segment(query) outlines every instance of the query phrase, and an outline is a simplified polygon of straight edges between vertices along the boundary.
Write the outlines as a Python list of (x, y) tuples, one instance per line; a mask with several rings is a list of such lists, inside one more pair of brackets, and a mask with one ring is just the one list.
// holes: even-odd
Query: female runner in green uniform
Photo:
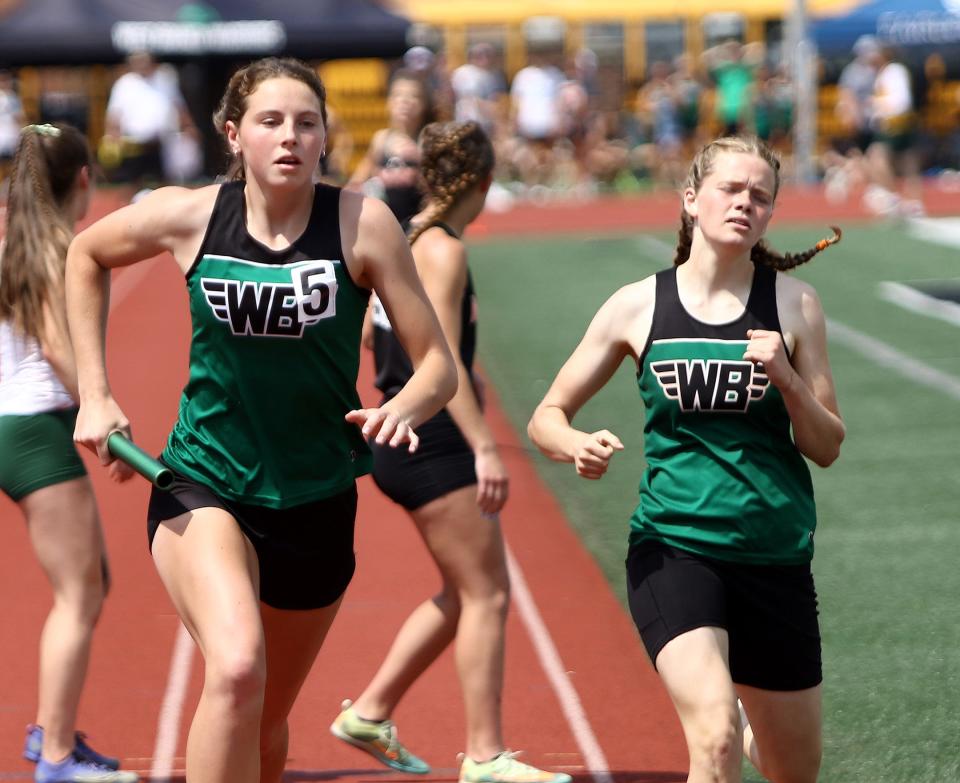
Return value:
[[(102, 529), (91, 484), (71, 437), (77, 411), (77, 377), (66, 327), (63, 285), (64, 261), (75, 223), (86, 215), (94, 185), (91, 154), (85, 137), (71, 125), (28, 125), (21, 131), (12, 166), (7, 200), (6, 239), (0, 243), (0, 487), (22, 510), (35, 554), (53, 589), (53, 602), (40, 639), (39, 687), (36, 723), (28, 725), (23, 757), (37, 763), (33, 778), (39, 783), (64, 783), (95, 779), (101, 783), (129, 783), (138, 779), (134, 773), (117, 770), (120, 761), (95, 752), (74, 728), (89, 661), (93, 632), (109, 587), (109, 572)], [(130, 477), (129, 469), (119, 464), (111, 470), (118, 482)]]
[[(74, 239), (68, 261), (68, 312), (77, 357), (81, 403), (75, 439), (110, 462), (104, 443), (109, 432), (130, 427), (110, 392), (103, 362), (104, 310), (109, 271), (169, 251), (186, 277), (193, 325), (189, 377), (176, 423), (161, 458), (178, 474), (173, 489), (151, 495), (148, 529), (156, 567), (183, 621), (204, 654), (206, 679), (187, 743), (187, 778), (193, 782), (279, 781), (287, 758), (287, 716), (333, 620), (354, 568), (353, 527), (356, 504), (355, 477), (369, 471), (370, 453), (364, 438), (414, 451), (419, 441), (413, 429), (440, 409), (456, 389), (455, 368), (435, 315), (419, 281), (403, 232), (382, 202), (313, 182), (325, 142), (325, 91), (314, 71), (297, 61), (268, 58), (235, 72), (214, 119), (234, 158), (232, 181), (199, 189), (163, 188), (102, 220)], [(417, 368), (404, 390), (381, 408), (362, 409), (355, 389), (363, 315), (371, 288), (377, 290)]]
[[(815, 782), (821, 758), (821, 661), (816, 599), (811, 572), (815, 514), (810, 476), (803, 456), (824, 467), (836, 460), (844, 434), (827, 357), (824, 314), (811, 286), (779, 272), (805, 262), (840, 234), (797, 256), (775, 254), (762, 241), (779, 187), (779, 163), (770, 149), (754, 138), (729, 137), (707, 144), (694, 159), (683, 193), (682, 223), (675, 267), (620, 289), (603, 305), (531, 419), (528, 430), (533, 441), (551, 458), (574, 463), (580, 476), (599, 480), (621, 442), (611, 431), (581, 432), (570, 425), (574, 414), (607, 382), (626, 355), (637, 361), (640, 393), (646, 407), (645, 454), (648, 466), (640, 486), (640, 504), (632, 518), (627, 571), (630, 609), (646, 648), (677, 709), (688, 744), (691, 783), (741, 780), (741, 741), (753, 764), (771, 781)], [(741, 723), (738, 697), (749, 719)]]

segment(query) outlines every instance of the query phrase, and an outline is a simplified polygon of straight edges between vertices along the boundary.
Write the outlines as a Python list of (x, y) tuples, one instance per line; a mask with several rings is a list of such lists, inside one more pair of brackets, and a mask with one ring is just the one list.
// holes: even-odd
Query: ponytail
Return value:
[(91, 164), (91, 154), (85, 138), (77, 129), (67, 125), (29, 125), (22, 129), (11, 167), (7, 205), (5, 246), (0, 264), (0, 320), (10, 320), (17, 331), (35, 338), (43, 336), (44, 306), (62, 286), (67, 249), (73, 235), (73, 227), (65, 209), (81, 169)]

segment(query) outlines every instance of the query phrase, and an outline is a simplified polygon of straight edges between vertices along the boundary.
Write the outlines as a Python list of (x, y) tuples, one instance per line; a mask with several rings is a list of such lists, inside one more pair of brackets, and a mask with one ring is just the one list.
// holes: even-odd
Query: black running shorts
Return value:
[(261, 602), (278, 609), (305, 610), (332, 605), (345, 591), (355, 571), (354, 526), (357, 507), (357, 490), (355, 485), (335, 496), (285, 509), (273, 509), (225, 500), (203, 485), (177, 474), (173, 485), (167, 492), (153, 487), (148, 510), (148, 542), (151, 547), (156, 533), (162, 522), (203, 507), (221, 508), (231, 514), (256, 551), (259, 567)]
[(765, 690), (790, 691), (812, 688), (822, 681), (821, 650), (816, 593), (810, 565), (757, 565), (713, 560), (654, 542), (647, 542), (632, 547), (626, 560), (628, 597), (631, 613), (652, 662), (668, 642), (685, 632), (701, 627), (720, 627), (728, 632), (732, 681)]
[(474, 454), (459, 429), (446, 410), (442, 411), (416, 428), (420, 441), (417, 451), (410, 455), (405, 445), (395, 448), (370, 443), (374, 458), (373, 477), (376, 484), (388, 497), (408, 510), (415, 510), (430, 502), (454, 491), (477, 483)]

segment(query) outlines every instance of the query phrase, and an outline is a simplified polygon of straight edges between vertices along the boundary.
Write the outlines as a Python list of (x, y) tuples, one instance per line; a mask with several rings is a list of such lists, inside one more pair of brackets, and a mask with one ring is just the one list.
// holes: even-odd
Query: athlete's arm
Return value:
[(477, 502), (483, 513), (496, 514), (506, 502), (508, 490), (508, 477), (491, 432), (485, 421), (477, 398), (474, 393), (470, 375), (463, 363), (459, 350), (462, 329), (461, 312), (463, 297), (467, 282), (467, 253), (462, 242), (449, 236), (440, 229), (431, 229), (420, 237), (416, 245), (417, 268), (428, 296), (435, 309), (455, 363), (458, 379), (457, 392), (445, 406), (474, 453), (478, 483), (477, 490)]
[(354, 279), (362, 286), (373, 288), (377, 292), (396, 334), (414, 366), (414, 374), (400, 392), (380, 408), (350, 412), (347, 419), (361, 426), (364, 437), (374, 437), (378, 443), (394, 446), (409, 440), (411, 450), (415, 450), (418, 442), (413, 429), (439, 411), (456, 392), (456, 369), (435, 314), (417, 274), (407, 240), (393, 215), (383, 202), (344, 190), (341, 195), (341, 234), (345, 260)]
[(794, 336), (795, 344), (791, 362), (787, 360), (779, 333), (756, 330), (748, 333), (750, 342), (743, 358), (756, 362), (762, 362), (770, 380), (781, 392), (791, 421), (795, 442), (801, 453), (822, 467), (827, 467), (838, 457), (845, 430), (839, 411), (827, 351), (825, 318), (820, 301), (814, 289), (803, 281), (778, 275), (778, 306), (783, 332)]
[(105, 366), (105, 336), (109, 299), (110, 269), (127, 266), (168, 251), (173, 253), (181, 269), (186, 269), (192, 261), (189, 250), (196, 254), (209, 218), (217, 186), (194, 191), (182, 188), (165, 188), (155, 191), (139, 201), (106, 216), (76, 236), (70, 245), (66, 266), (66, 310), (77, 370), (79, 400), (81, 407), (74, 440), (98, 454), (103, 465), (113, 461), (105, 445), (106, 437), (115, 429), (129, 434), (129, 423), (111, 394)]
[(546, 395), (535, 411), (528, 425), (528, 435), (536, 446), (552, 460), (575, 463), (578, 474), (586, 478), (598, 479), (605, 473), (613, 453), (624, 448), (618, 437), (607, 430), (589, 433), (574, 428), (571, 423), (576, 413), (611, 377), (627, 355), (637, 355), (649, 332), (654, 289), (651, 278), (619, 290), (600, 308), (588, 328), (581, 342), (561, 369)]

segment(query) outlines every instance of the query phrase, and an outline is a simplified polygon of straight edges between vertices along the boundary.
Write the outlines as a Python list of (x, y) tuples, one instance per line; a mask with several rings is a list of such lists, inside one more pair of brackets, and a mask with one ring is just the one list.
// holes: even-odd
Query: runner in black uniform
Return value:
[[(472, 371), (476, 339), (476, 304), (462, 234), (482, 209), (491, 180), (494, 161), (492, 145), (478, 124), (471, 122), (428, 125), (421, 135), (422, 172), (430, 198), (425, 209), (413, 218), (408, 233), (417, 267), (457, 361), (460, 389), (444, 410), (423, 425), (422, 449), (415, 454), (396, 454), (374, 446), (374, 479), (385, 494), (408, 510), (442, 575), (443, 591), (416, 608), (402, 628), (381, 667), (354, 705), (347, 701), (330, 729), (336, 736), (364, 750), (392, 768), (407, 772), (426, 773), (430, 767), (399, 744), (390, 716), (410, 686), (454, 638), (456, 660), (467, 716), (466, 752), (460, 771), (460, 783), (569, 783), (570, 775), (544, 771), (518, 761), (503, 745), (500, 709), (503, 674), (504, 636), (509, 587), (501, 527), (496, 515), (507, 499), (507, 475), (491, 433), (483, 418)], [(412, 367), (393, 331), (387, 310), (374, 300), (371, 311), (378, 386), (387, 402), (407, 383)]]
[(811, 480), (803, 455), (824, 467), (836, 460), (844, 435), (826, 352), (825, 319), (814, 289), (777, 271), (796, 267), (839, 238), (839, 234), (796, 256), (778, 256), (762, 242), (779, 186), (779, 163), (774, 154), (757, 139), (734, 137), (711, 142), (696, 155), (683, 194), (682, 224), (675, 267), (619, 290), (598, 312), (581, 343), (563, 368), (529, 423), (530, 437), (550, 458), (573, 463), (584, 478), (600, 479), (621, 442), (607, 430), (587, 434), (571, 427), (572, 417), (630, 354), (637, 363), (639, 391), (647, 411), (644, 442), (647, 468), (640, 485), (640, 503), (632, 518), (627, 570), (630, 608), (641, 637), (676, 706), (689, 747), (691, 783), (740, 781), (742, 747), (767, 780), (816, 782), (821, 756), (821, 668), (816, 596), (811, 571), (815, 514)]
[[(366, 437), (384, 446), (418, 445), (414, 427), (434, 414), (453, 393), (456, 378), (448, 350), (397, 223), (382, 202), (313, 183), (325, 139), (325, 90), (313, 70), (298, 61), (268, 59), (251, 64), (233, 75), (215, 120), (235, 157), (233, 181), (196, 190), (164, 188), (95, 224), (73, 241), (68, 266), (68, 306), (80, 377), (81, 408), (75, 438), (108, 461), (103, 442), (111, 430), (129, 428), (107, 385), (103, 353), (103, 290), (110, 267), (125, 266), (169, 250), (185, 275), (193, 325), (189, 377), (176, 423), (162, 456), (179, 477), (170, 492), (153, 492), (149, 513), (152, 554), (170, 596), (205, 657), (204, 688), (188, 741), (187, 775), (190, 780), (279, 782), (286, 759), (288, 714), (338, 608), (353, 571), (354, 479), (370, 469)], [(397, 328), (417, 367), (406, 387), (381, 408), (360, 409), (355, 387), (362, 320), (371, 287), (401, 315)]]

